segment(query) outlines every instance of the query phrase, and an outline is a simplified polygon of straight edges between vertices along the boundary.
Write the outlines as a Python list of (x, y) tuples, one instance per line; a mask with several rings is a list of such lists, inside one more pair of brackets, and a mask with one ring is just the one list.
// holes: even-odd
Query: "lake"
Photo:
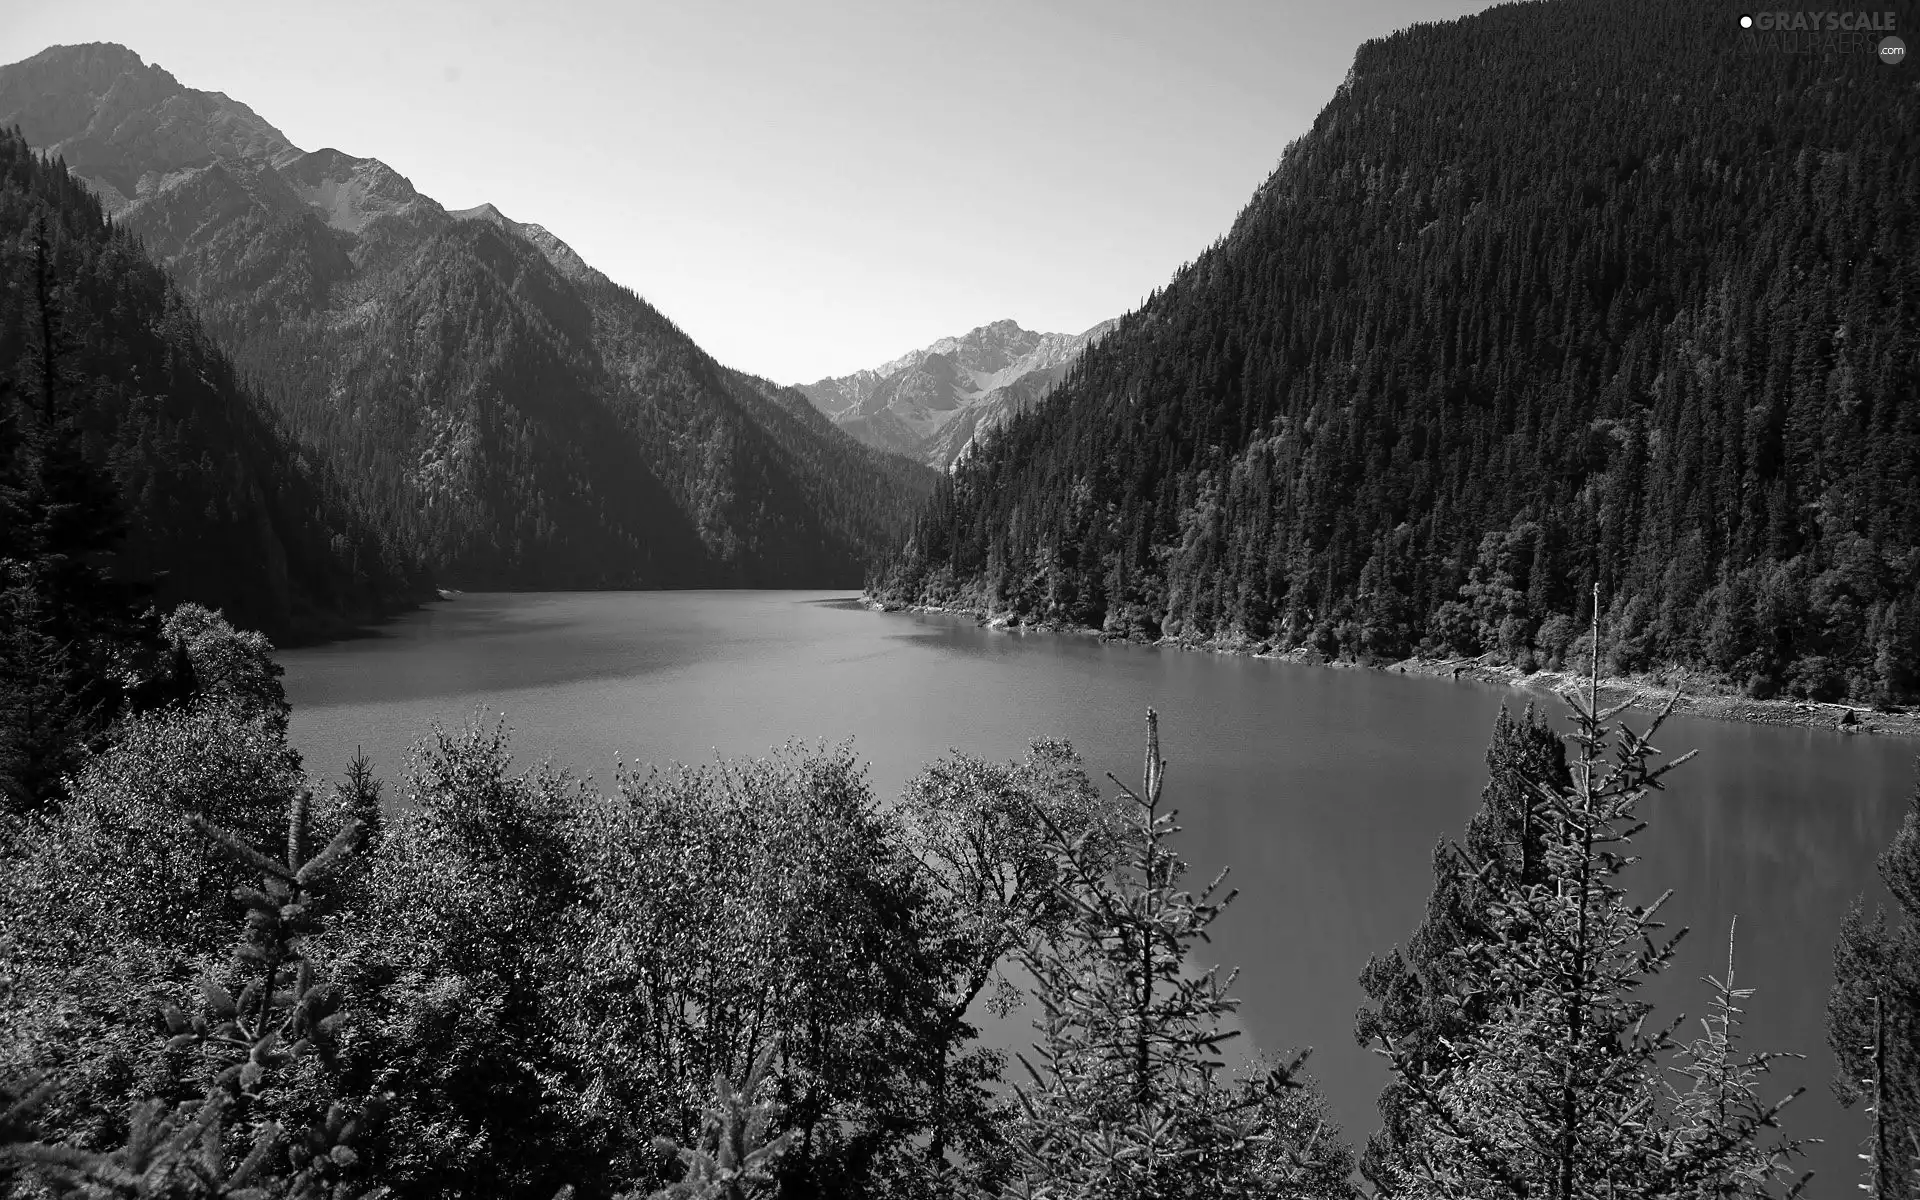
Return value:
[[(1160, 710), (1168, 796), (1182, 812), (1180, 847), (1200, 884), (1225, 865), (1242, 894), (1217, 927), (1218, 960), (1239, 967), (1245, 1033), (1263, 1051), (1313, 1046), (1310, 1065), (1354, 1144), (1373, 1128), (1382, 1068), (1352, 1037), (1358, 973), (1370, 955), (1405, 941), (1423, 915), (1436, 840), (1460, 835), (1485, 783), (1484, 749), (1500, 706), (1522, 707), (1533, 694), (1487, 685), (982, 629), (966, 618), (865, 611), (840, 592), (466, 594), (385, 625), (373, 636), (282, 653), (295, 740), (315, 776), (337, 777), (360, 746), (389, 781), (399, 776), (410, 744), (438, 722), (456, 726), (480, 706), (508, 718), (518, 761), (549, 757), (607, 785), (616, 765), (759, 754), (791, 738), (835, 742), (851, 737), (879, 795), (892, 795), (921, 765), (951, 749), (1014, 759), (1039, 735), (1070, 738), (1094, 776), (1138, 781), (1147, 706)], [(1728, 923), (1738, 915), (1741, 985), (1750, 986), (1748, 1046), (1808, 1054), (1775, 1073), (1779, 1089), (1809, 1087), (1788, 1113), (1789, 1132), (1828, 1139), (1812, 1152), (1813, 1196), (1853, 1195), (1862, 1118), (1832, 1100), (1822, 1022), (1837, 924), (1857, 893), (1885, 901), (1872, 864), (1897, 828), (1915, 780), (1913, 742), (1675, 718), (1659, 740), (1663, 751), (1700, 750), (1647, 805), (1636, 876), (1649, 895), (1673, 886), (1669, 920), (1694, 928), (1675, 968), (1652, 995), (1663, 1014), (1704, 1012), (1704, 975), (1725, 969)], [(1558, 720), (1561, 702), (1537, 697)]]

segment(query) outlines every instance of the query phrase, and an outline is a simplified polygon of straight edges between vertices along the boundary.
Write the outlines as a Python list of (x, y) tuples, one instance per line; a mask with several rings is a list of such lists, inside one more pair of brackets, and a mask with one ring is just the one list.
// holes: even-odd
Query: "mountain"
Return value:
[(313, 446), (345, 484), (351, 506), (409, 566), (457, 587), (845, 586), (903, 530), (934, 477), (927, 469), (861, 445), (798, 407), (783, 388), (724, 369), (639, 296), (615, 284), (541, 226), (514, 221), (489, 205), (450, 212), (380, 160), (298, 147), (249, 108), (221, 94), (192, 90), (120, 45), (56, 47), (0, 70), (0, 124), (16, 124), (31, 144), (64, 160), (177, 281), (211, 331), (298, 441)]
[(951, 467), (976, 438), (1045, 395), (1086, 347), (1113, 328), (1116, 322), (1106, 321), (1078, 335), (1031, 332), (1008, 319), (974, 329), (960, 338), (946, 338), (877, 367), (799, 387), (800, 391), (838, 426), (869, 445), (918, 459), (943, 470)]
[(881, 599), (948, 604), (1141, 636), (1388, 660), (1420, 651), (1550, 665), (1576, 655), (1599, 586), (1611, 669), (1700, 668), (1761, 694), (1894, 701), (1920, 697), (1920, 109), (1912, 75), (1860, 54), (1787, 53), (1732, 26), (1719, 6), (1644, 0), (1512, 4), (1364, 44), (1345, 83), (1222, 238), (1082, 356), (1044, 404), (1016, 417), (940, 485), (907, 544), (871, 583)]
[[(432, 592), (393, 559), (372, 529), (353, 515), (338, 477), (287, 436), (272, 411), (244, 385), (193, 315), (180, 292), (128, 233), (109, 224), (101, 202), (65, 170), (37, 156), (16, 134), (0, 132), (0, 380), (18, 396), (35, 397), (44, 374), (43, 310), (54, 337), (53, 404), (74, 410), (89, 461), (108, 472), (131, 527), (113, 566), (116, 577), (157, 581), (155, 600), (165, 607), (190, 599), (225, 611), (234, 621), (287, 641), (340, 632)], [(46, 304), (40, 303), (41, 247), (44, 251)], [(0, 395), (0, 426), (11, 402)]]

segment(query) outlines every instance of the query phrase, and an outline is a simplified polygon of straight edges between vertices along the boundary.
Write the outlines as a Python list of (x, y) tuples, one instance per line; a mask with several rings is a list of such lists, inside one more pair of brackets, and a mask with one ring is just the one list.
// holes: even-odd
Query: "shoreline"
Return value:
[[(1675, 714), (1751, 724), (1818, 729), (1852, 735), (1880, 735), (1920, 740), (1920, 707), (1888, 712), (1858, 703), (1749, 698), (1708, 675), (1680, 667), (1647, 674), (1601, 678), (1598, 687), (1603, 704), (1627, 703), (1635, 709), (1659, 712), (1678, 689), (1682, 696), (1673, 709)], [(1490, 656), (1442, 658), (1414, 657), (1394, 662), (1368, 664), (1350, 660), (1332, 660), (1306, 647), (1275, 651), (1264, 644), (1232, 639), (1188, 639), (1164, 636), (1154, 641), (1112, 638), (1099, 630), (1040, 622), (1016, 622), (975, 608), (904, 604), (877, 600), (863, 593), (860, 604), (872, 611), (928, 613), (972, 618), (980, 626), (1006, 631), (1039, 632), (1271, 660), (1335, 669), (1366, 670), (1504, 685), (1513, 689), (1558, 697), (1573, 687), (1585, 688), (1587, 676), (1566, 670), (1525, 672), (1509, 664), (1488, 662)]]

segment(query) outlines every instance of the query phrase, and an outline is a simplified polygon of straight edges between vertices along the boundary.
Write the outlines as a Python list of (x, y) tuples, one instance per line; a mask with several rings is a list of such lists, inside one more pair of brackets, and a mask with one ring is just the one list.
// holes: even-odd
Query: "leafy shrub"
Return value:
[(1083, 858), (1101, 872), (1117, 861), (1127, 834), (1121, 812), (1095, 789), (1070, 746), (1058, 740), (1035, 741), (1023, 763), (996, 763), (957, 753), (929, 765), (905, 786), (901, 807), (906, 842), (935, 901), (927, 909), (920, 969), (938, 989), (923, 1027), (928, 1065), (929, 1162), (944, 1165), (951, 1147), (978, 1164), (998, 1154), (998, 1138), (991, 1122), (991, 1081), (998, 1078), (1004, 1056), (971, 1043), (978, 1031), (966, 1018), (971, 1005), (998, 979), (994, 999), (1003, 1015), (1014, 986), (999, 972), (1003, 963), (1037, 937), (1058, 932), (1072, 911), (1063, 891), (1063, 863), (1048, 845), (1052, 829), (1081, 844)]
[(458, 730), (439, 729), (416, 747), (399, 791), (406, 806), (369, 854), (357, 905), (342, 915), (323, 943), (351, 1013), (336, 1086), (346, 1094), (393, 1093), (393, 1100), (367, 1155), (386, 1181), (404, 1195), (452, 1194), (549, 1197), (563, 1184), (584, 1182), (592, 1173), (592, 1139), (570, 1119), (571, 1077), (564, 1039), (563, 981), (580, 963), (573, 907), (582, 885), (574, 860), (574, 827), (584, 794), (564, 773), (544, 766), (513, 775), (505, 725), (486, 726), (476, 717)]
[(226, 942), (240, 910), (232, 892), (253, 873), (194, 828), (195, 820), (226, 828), (255, 848), (270, 848), (284, 837), (286, 805), (300, 784), (296, 758), (267, 720), (240, 715), (227, 703), (211, 701), (136, 715), (117, 726), (105, 751), (89, 757), (69, 783), (65, 805), (21, 822), (0, 862), (0, 906), (19, 977), (17, 1010), (4, 1027), (4, 1064), (10, 1073), (63, 1078), (65, 1085), (50, 1102), (49, 1119), (84, 1145), (100, 1148), (123, 1135), (126, 1094), (185, 1096), (179, 1062), (148, 1036), (159, 999), (189, 981)]
[(190, 602), (176, 606), (161, 625), (161, 638), (186, 654), (196, 695), (230, 702), (236, 711), (263, 721), (268, 728), (284, 736), (291, 710), (280, 681), (284, 669), (272, 658), (273, 645), (262, 633), (235, 630), (220, 613)]
[(360, 1190), (351, 1181), (360, 1162), (352, 1145), (379, 1104), (370, 1101), (356, 1118), (337, 1100), (323, 1114), (302, 1112), (302, 1089), (277, 1087), (274, 1076), (307, 1058), (326, 1058), (338, 1020), (335, 991), (319, 978), (303, 947), (328, 910), (328, 885), (360, 835), (356, 824), (342, 828), (318, 853), (307, 853), (314, 831), (304, 789), (289, 804), (283, 856), (267, 855), (243, 839), (191, 817), (186, 824), (256, 875), (255, 886), (235, 889), (247, 912), (226, 984), (211, 973), (202, 976), (193, 1016), (169, 1004), (163, 1011), (166, 1053), (195, 1057), (206, 1085), (199, 1101), (147, 1094), (129, 1107), (120, 1144), (109, 1149), (34, 1140), (36, 1111), (71, 1080), (63, 1080), (10, 1105), (1, 1157), (23, 1164), (27, 1175), (61, 1193), (95, 1197), (163, 1197), (178, 1200), (351, 1200)]
[(926, 897), (902, 848), (898, 821), (875, 800), (848, 748), (812, 751), (792, 746), (770, 758), (620, 776), (618, 795), (597, 809), (583, 851), (590, 881), (582, 969), (575, 981), (575, 1013), (594, 1116), (614, 1129), (647, 1128), (684, 1143), (694, 1139), (714, 1075), (740, 1076), (766, 1046), (780, 1042), (775, 1088), (783, 1120), (801, 1139), (781, 1165), (787, 1188), (863, 1195), (861, 1180), (883, 1171), (919, 1124), (908, 1048), (918, 1041), (914, 1025), (926, 1003), (918, 931)]
[(1544, 668), (1550, 670), (1559, 670), (1565, 663), (1568, 652), (1578, 633), (1572, 619), (1564, 614), (1556, 613), (1546, 618), (1535, 633), (1534, 644)]

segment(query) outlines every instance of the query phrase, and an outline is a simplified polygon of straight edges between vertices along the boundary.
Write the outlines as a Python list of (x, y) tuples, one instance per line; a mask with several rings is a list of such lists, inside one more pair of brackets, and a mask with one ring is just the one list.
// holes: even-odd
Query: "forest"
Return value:
[[(1069, 745), (1042, 739), (1017, 763), (953, 754), (928, 765), (895, 797), (876, 797), (848, 748), (794, 746), (766, 759), (623, 772), (603, 790), (548, 762), (516, 770), (506, 727), (482, 719), (425, 733), (393, 778), (360, 757), (336, 780), (313, 779), (288, 739), (289, 711), (271, 641), (196, 601), (166, 602), (136, 553), (122, 458), (90, 453), (104, 345), (58, 255), (126, 252), (113, 231), (83, 222), (60, 241), (37, 216), (11, 254), (26, 291), (0, 434), (0, 1189), (10, 1196), (370, 1200), (374, 1197), (523, 1197), (529, 1200), (852, 1198), (1543, 1197), (1797, 1195), (1805, 1186), (1787, 1104), (1739, 1033), (1750, 995), (1732, 971), (1712, 979), (1708, 1018), (1691, 1040), (1640, 997), (1642, 984), (1674, 967), (1676, 938), (1624, 888), (1650, 796), (1676, 767), (1596, 697), (1573, 697), (1571, 740), (1528, 713), (1495, 724), (1480, 812), (1436, 857), (1428, 916), (1407, 942), (1368, 963), (1355, 1035), (1389, 1065), (1379, 1127), (1356, 1148), (1331, 1121), (1304, 1056), (1233, 1058), (1234, 974), (1204, 963), (1209, 928), (1236, 896), (1226, 879), (1189, 880), (1152, 711), (1140, 784), (1098, 788)], [(1866, 1185), (1876, 1200), (1920, 1196), (1920, 789), (1881, 866), (1896, 912), (1854, 910), (1836, 934), (1828, 1029), (1840, 1097), (1859, 1106)], [(1033, 1041), (1013, 1056), (981, 1039), (978, 1018), (1030, 1013)], [(44, 195), (71, 182), (23, 157), (13, 164)]]
[(16, 133), (0, 131), (0, 384), (8, 394), (0, 456), (17, 455), (27, 434), (58, 440), (72, 472), (86, 465), (112, 498), (128, 535), (97, 550), (118, 560), (121, 577), (150, 581), (155, 602), (168, 606), (191, 599), (225, 611), (234, 621), (285, 640), (343, 632), (433, 593), (425, 577), (407, 568), (371, 527), (353, 517), (346, 488), (325, 461), (294, 439), (268, 406), (249, 390), (173, 283), (150, 261), (140, 243), (108, 222), (95, 198), (63, 169), (36, 156)]
[[(950, 753), (883, 798), (846, 747), (792, 745), (767, 758), (622, 772), (603, 790), (548, 762), (516, 770), (507, 728), (483, 717), (426, 732), (393, 779), (360, 756), (335, 780), (312, 778), (287, 738), (289, 710), (269, 641), (189, 602), (162, 617), (97, 554), (113, 540), (111, 489), (70, 459), (34, 409), (15, 406), (19, 439), (1, 493), (18, 536), (0, 561), (8, 611), (69, 613), (68, 640), (10, 623), (3, 651), (65, 668), (29, 695), (9, 689), (0, 833), (0, 1189), (5, 1195), (330, 1200), (411, 1197), (662, 1200), (830, 1197), (1185, 1200), (1196, 1197), (1673, 1197), (1800, 1195), (1789, 1103), (1739, 1029), (1753, 1001), (1729, 963), (1692, 1038), (1641, 998), (1644, 983), (1677, 965), (1676, 936), (1624, 887), (1672, 762), (1588, 694), (1569, 697), (1574, 735), (1563, 739), (1531, 711), (1496, 721), (1481, 806), (1459, 838), (1437, 848), (1427, 917), (1406, 943), (1369, 962), (1355, 1034), (1391, 1068), (1377, 1128), (1356, 1149), (1329, 1120), (1304, 1055), (1232, 1060), (1233, 973), (1205, 963), (1209, 928), (1236, 897), (1226, 878), (1189, 879), (1156, 714), (1148, 711), (1141, 781), (1098, 788), (1070, 745), (1042, 739), (1014, 763)], [(1852, 912), (1836, 935), (1828, 1027), (1839, 1091), (1858, 1107), (1865, 1185), (1875, 1200), (1920, 1196), (1920, 787), (1880, 868), (1897, 910)], [(1032, 1043), (1013, 1057), (980, 1039), (980, 1011), (1031, 1015)], [(47, 518), (82, 493), (98, 500), (87, 525)]]
[(1472, 655), (1525, 668), (1561, 666), (1588, 622), (1593, 584), (1606, 599), (1604, 668), (1621, 675), (1682, 666), (1757, 696), (1902, 704), (1920, 697), (1920, 247), (1915, 235), (1917, 98), (1908, 80), (1864, 57), (1754, 53), (1714, 4), (1577, 1), (1500, 6), (1462, 21), (1416, 26), (1362, 46), (1346, 82), (1224, 235), (1083, 357), (1048, 402), (1007, 425), (942, 482), (907, 541), (869, 576), (878, 600), (959, 608), (1027, 624), (1092, 628), (1112, 637), (1312, 652), (1362, 662)]
[[(1643, 892), (1635, 851), (1690, 768), (1656, 748), (1665, 713), (1636, 725), (1599, 701), (1599, 674), (1672, 662), (1715, 672), (1752, 693), (1907, 703), (1920, 691), (1920, 483), (1912, 84), (1816, 55), (1759, 60), (1700, 28), (1705, 6), (1571, 0), (1412, 29), (1363, 47), (1348, 82), (1226, 235), (1091, 350), (1052, 396), (976, 446), (946, 479), (852, 445), (794, 392), (717, 366), (641, 299), (482, 220), (454, 222), (357, 259), (317, 220), (246, 217), (165, 271), (62, 165), (0, 136), (0, 1196), (194, 1200), (1188, 1200), (1206, 1198), (1581, 1200), (1837, 1194), (1920, 1199), (1920, 786), (1878, 868), (1892, 907), (1857, 905), (1835, 931), (1826, 1029), (1836, 1094), (1858, 1117), (1860, 1177), (1809, 1181), (1774, 1049), (1748, 1045), (1735, 947), (1704, 983), (1705, 1020), (1685, 1024), (1644, 999), (1649, 980), (1694, 967)], [(1230, 877), (1196, 878), (1180, 853), (1179, 713), (1147, 713), (1138, 776), (1042, 737), (1015, 762), (952, 753), (880, 796), (848, 747), (795, 745), (763, 758), (626, 770), (599, 786), (554, 763), (518, 764), (504, 722), (422, 730), (409, 758), (320, 777), (294, 749), (274, 641), (338, 632), (411, 602), (435, 583), (560, 587), (828, 581), (867, 562), (874, 595), (1109, 633), (1380, 660), (1423, 652), (1586, 666), (1564, 714), (1502, 713), (1490, 732), (1479, 811), (1436, 851), (1425, 919), (1366, 966), (1354, 1034), (1388, 1069), (1374, 1130), (1336, 1128), (1305, 1053), (1237, 1055), (1235, 974), (1213, 963), (1208, 931), (1237, 896)], [(985, 1015), (1032, 1020), (1016, 1052), (982, 1037)]]

